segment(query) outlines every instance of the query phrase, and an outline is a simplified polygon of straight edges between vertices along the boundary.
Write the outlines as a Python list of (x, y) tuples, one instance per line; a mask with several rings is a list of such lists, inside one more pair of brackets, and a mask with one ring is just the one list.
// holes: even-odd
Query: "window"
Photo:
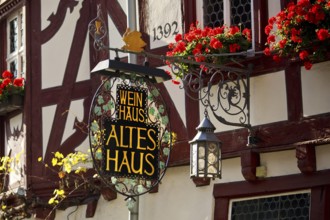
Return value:
[(7, 20), (7, 44), (8, 46), (6, 63), (7, 61), (7, 69), (13, 73), (15, 77), (25, 77), (25, 42), (24, 44), (25, 38), (25, 23), (24, 21), (25, 17), (24, 12), (24, 8), (17, 11), (10, 16)]
[[(248, 28), (252, 30), (252, 51), (256, 50), (255, 49), (255, 44), (265, 45), (261, 42), (261, 39), (255, 39), (255, 36), (258, 36), (261, 31), (262, 25), (257, 23), (257, 31), (254, 27), (253, 14), (253, 10), (260, 11), (260, 13), (257, 18), (257, 20), (259, 16), (267, 16), (264, 11), (267, 11), (267, 7), (263, 5), (261, 9), (259, 4), (254, 5), (254, 0), (197, 0), (197, 21), (203, 21), (203, 26), (215, 27), (225, 25), (229, 27), (234, 25), (236, 26), (240, 26), (242, 31), (244, 28)], [(198, 8), (203, 8), (199, 12)], [(253, 8), (256, 6), (258, 8)]]
[(295, 193), (267, 196), (242, 200), (232, 200), (230, 206), (231, 207), (230, 214), (232, 220), (249, 220), (266, 219), (271, 220), (284, 219), (289, 220), (293, 219), (298, 220), (309, 220), (310, 204), (310, 192), (295, 192)]
[(203, 10), (204, 26), (208, 26), (212, 27), (221, 26), (225, 24), (228, 26), (233, 25), (237, 25), (237, 26), (241, 25), (242, 29), (247, 28), (252, 28), (251, 23), (252, 25), (251, 16), (252, 12), (251, 10), (252, 6), (251, 4), (251, 0), (203, 0)]

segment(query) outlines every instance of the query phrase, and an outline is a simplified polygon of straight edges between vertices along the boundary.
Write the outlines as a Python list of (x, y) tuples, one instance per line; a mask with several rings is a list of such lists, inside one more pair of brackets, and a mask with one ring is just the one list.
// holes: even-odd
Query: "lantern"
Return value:
[(209, 119), (207, 114), (205, 114), (205, 117), (198, 127), (196, 129), (198, 132), (194, 139), (189, 142), (190, 146), (190, 177), (199, 177), (206, 178), (206, 177), (214, 179), (216, 178), (221, 178), (221, 143), (214, 133), (215, 128)]

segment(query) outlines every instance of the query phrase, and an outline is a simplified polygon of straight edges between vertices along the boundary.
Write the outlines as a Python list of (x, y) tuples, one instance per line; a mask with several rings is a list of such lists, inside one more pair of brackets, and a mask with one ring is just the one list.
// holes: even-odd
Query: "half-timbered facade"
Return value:
[[(252, 147), (248, 147), (248, 129), (224, 125), (211, 116), (210, 120), (215, 124), (217, 136), (222, 141), (222, 179), (189, 179), (190, 148), (188, 143), (195, 136), (197, 127), (203, 116), (203, 109), (198, 101), (193, 100), (178, 86), (169, 81), (157, 85), (166, 103), (172, 128), (177, 135), (177, 140), (172, 149), (169, 167), (160, 185), (154, 191), (139, 198), (139, 219), (147, 220), (158, 219), (202, 220), (245, 219), (271, 219), (282, 215), (292, 219), (330, 219), (330, 187), (330, 86), (330, 62), (317, 63), (307, 72), (299, 61), (282, 60), (279, 64), (261, 53), (246, 58), (242, 65), (253, 64), (250, 93), (250, 117), (256, 141)], [(102, 60), (113, 58), (116, 54), (106, 50), (95, 50), (94, 40), (89, 34), (88, 25), (97, 15), (98, 4), (108, 25), (107, 43), (113, 48), (121, 48), (124, 44), (121, 39), (127, 28), (127, 9), (131, 1), (121, 0), (34, 0), (30, 1), (16, 0), (0, 0), (0, 72), (7, 70), (25, 78), (25, 95), (23, 107), (0, 115), (0, 156), (22, 152), (21, 166), (25, 168), (25, 176), (11, 176), (9, 184), (17, 188), (24, 186), (34, 214), (31, 218), (44, 219), (53, 208), (47, 203), (58, 184), (58, 176), (38, 162), (38, 157), (43, 157), (45, 162), (51, 164), (51, 159), (56, 151), (66, 154), (76, 151), (88, 152), (89, 146), (87, 128), (89, 110), (93, 95), (100, 82), (100, 77), (91, 74), (91, 70)], [(276, 15), (289, 2), (285, 0), (162, 0), (138, 0), (136, 18), (138, 28), (147, 44), (145, 50), (156, 55), (166, 55), (168, 43), (173, 42), (176, 34), (188, 31), (190, 24), (198, 21), (202, 25), (242, 24), (253, 29), (253, 52), (263, 51), (266, 40), (264, 29), (268, 22), (268, 18)], [(77, 192), (65, 201), (59, 210), (50, 215), (54, 219), (127, 219), (128, 215), (125, 198), (107, 189), (92, 191), (85, 189)], [(150, 66), (164, 68), (164, 60), (149, 58)], [(127, 63), (127, 53), (119, 53), (121, 60)], [(138, 58), (138, 64), (144, 65), (144, 56)]]

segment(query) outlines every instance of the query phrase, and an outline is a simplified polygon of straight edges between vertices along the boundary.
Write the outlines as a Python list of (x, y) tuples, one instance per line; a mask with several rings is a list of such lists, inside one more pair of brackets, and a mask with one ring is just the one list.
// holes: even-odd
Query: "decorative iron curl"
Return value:
[[(196, 67), (190, 67), (189, 72), (185, 72), (182, 81), (182, 87), (185, 91), (187, 96), (195, 100), (199, 100), (205, 107), (209, 107), (216, 119), (223, 124), (233, 126), (244, 127), (249, 129), (251, 128), (249, 115), (250, 109), (250, 104), (249, 100), (250, 92), (250, 83), (249, 79), (252, 66), (247, 70), (238, 72), (234, 70), (225, 70), (214, 65), (209, 66), (205, 63), (205, 68), (196, 70)], [(198, 96), (194, 96), (193, 93), (198, 94)], [(226, 116), (229, 116), (229, 120)]]
[(97, 50), (101, 50), (105, 48), (106, 47), (103, 42), (104, 38), (107, 36), (107, 32), (106, 23), (103, 18), (101, 11), (101, 7), (99, 4), (97, 7), (97, 17), (95, 18), (89, 23), (88, 28), (90, 34), (94, 40), (94, 48)]

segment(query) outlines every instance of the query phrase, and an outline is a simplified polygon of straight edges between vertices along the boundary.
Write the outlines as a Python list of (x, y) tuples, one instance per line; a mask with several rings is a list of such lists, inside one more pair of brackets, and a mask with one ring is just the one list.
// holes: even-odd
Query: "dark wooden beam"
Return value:
[(149, 193), (157, 193), (159, 190), (159, 184), (157, 184), (154, 188), (149, 191)]
[(102, 188), (100, 192), (101, 192), (101, 194), (106, 201), (110, 201), (116, 199), (117, 197), (117, 192), (116, 192), (113, 190), (107, 187), (103, 187), (105, 188)]
[(286, 67), (285, 72), (286, 91), (287, 95), (287, 99), (288, 119), (290, 121), (296, 121), (300, 120), (303, 116), (303, 106), (302, 95), (301, 74), (301, 67), (300, 63), (296, 62), (292, 62)]
[(297, 162), (298, 167), (302, 173), (307, 174), (308, 174), (312, 173), (316, 171), (316, 163), (315, 146), (311, 145), (300, 145), (302, 146), (297, 146), (296, 150), (296, 154)]
[(228, 219), (229, 201), (229, 199), (227, 198), (218, 198), (216, 201), (214, 209), (214, 220), (224, 220)]
[(95, 214), (98, 202), (98, 200), (96, 199), (94, 200), (93, 200), (87, 204), (87, 206), (85, 216), (87, 218), (93, 218)]
[(260, 166), (260, 157), (259, 153), (255, 152), (251, 149), (248, 149), (241, 152), (241, 171), (244, 178), (248, 181), (253, 181), (257, 180), (256, 171), (258, 166)]
[(196, 22), (196, 0), (184, 0), (183, 3), (183, 8), (182, 12), (184, 19), (184, 31), (187, 32), (189, 31), (190, 25), (191, 24)]
[(35, 211), (34, 218), (37, 219), (50, 220), (54, 220), (55, 218), (55, 210), (54, 210), (50, 208), (37, 208)]
[(324, 186), (316, 187), (311, 190), (312, 195), (311, 200), (310, 219), (326, 220), (330, 219), (330, 211), (329, 207), (330, 203), (330, 186), (328, 185), (329, 186)]

